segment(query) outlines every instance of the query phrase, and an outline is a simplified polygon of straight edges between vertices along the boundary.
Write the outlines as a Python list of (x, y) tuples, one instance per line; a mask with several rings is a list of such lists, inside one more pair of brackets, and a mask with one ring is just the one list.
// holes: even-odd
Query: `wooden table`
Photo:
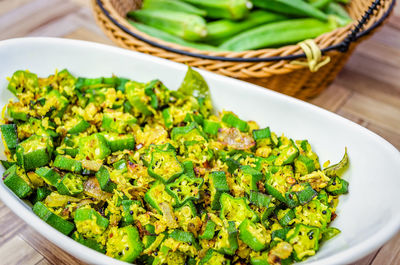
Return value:
[[(400, 6), (397, 6), (395, 12), (386, 25), (370, 39), (359, 46), (357, 50), (333, 84), (317, 98), (310, 100), (311, 103), (329, 110), (356, 122), (380, 135), (400, 149)], [(86, 40), (114, 45), (95, 24), (90, 8), (90, 0), (0, 0), (0, 40), (11, 38), (27, 36), (47, 36)], [(12, 264), (36, 265), (53, 264), (83, 264), (41, 236), (16, 216), (0, 201), (0, 263), (5, 265)], [(381, 248), (354, 264), (363, 265), (400, 264), (400, 233)]]

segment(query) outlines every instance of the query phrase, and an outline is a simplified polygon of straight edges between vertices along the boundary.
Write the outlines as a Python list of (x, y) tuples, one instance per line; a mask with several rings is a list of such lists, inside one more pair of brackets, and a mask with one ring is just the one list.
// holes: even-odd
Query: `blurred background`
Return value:
[[(351, 120), (379, 134), (400, 150), (400, 6), (398, 5), (389, 19), (383, 27), (369, 39), (360, 44), (340, 74), (330, 86), (316, 97), (307, 101)], [(102, 31), (97, 25), (93, 17), (90, 0), (0, 0), (0, 40), (21, 37), (45, 36), (85, 40), (102, 43), (109, 45), (115, 45)], [(0, 201), (0, 264), (83, 264), (46, 240), (16, 216)], [(400, 264), (400, 235), (397, 235), (383, 247), (355, 264), (360, 265)]]

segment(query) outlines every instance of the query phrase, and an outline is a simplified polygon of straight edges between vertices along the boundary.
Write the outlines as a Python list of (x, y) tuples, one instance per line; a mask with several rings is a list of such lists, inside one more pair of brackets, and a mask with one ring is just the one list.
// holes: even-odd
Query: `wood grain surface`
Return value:
[[(388, 23), (377, 33), (359, 46), (343, 70), (333, 84), (321, 94), (309, 102), (347, 118), (379, 134), (400, 149), (400, 6), (397, 6)], [(0, 0), (0, 40), (11, 38), (29, 36), (46, 36), (85, 40), (114, 45), (102, 32), (96, 25), (90, 9), (90, 0)], [(84, 264), (51, 243), (36, 232), (15, 215), (0, 200), (0, 263), (5, 265), (18, 264), (28, 265), (65, 264), (71, 265)], [(380, 249), (352, 265), (365, 265), (400, 264), (400, 233)]]

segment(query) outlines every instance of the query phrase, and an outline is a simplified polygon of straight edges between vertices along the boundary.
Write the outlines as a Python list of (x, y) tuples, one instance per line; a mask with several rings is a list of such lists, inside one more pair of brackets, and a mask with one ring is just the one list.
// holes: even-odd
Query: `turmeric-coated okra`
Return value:
[(27, 71), (17, 71), (10, 79), (9, 90), (17, 97), (7, 105), (0, 129), (7, 159), (0, 162), (6, 169), (3, 175), (4, 184), (17, 196), (32, 203), (34, 213), (49, 225), (83, 245), (118, 260), (139, 264), (204, 264), (291, 264), (316, 254), (321, 243), (339, 234), (340, 230), (329, 225), (336, 215), (339, 196), (348, 192), (349, 184), (342, 176), (349, 163), (347, 152), (339, 163), (323, 168), (309, 141), (292, 139), (274, 132), (265, 124), (261, 127), (254, 121), (247, 121), (231, 111), (214, 112), (208, 85), (199, 73), (190, 68), (178, 90), (170, 90), (158, 79), (145, 83), (115, 76), (94, 78), (76, 77), (65, 69), (43, 78)]

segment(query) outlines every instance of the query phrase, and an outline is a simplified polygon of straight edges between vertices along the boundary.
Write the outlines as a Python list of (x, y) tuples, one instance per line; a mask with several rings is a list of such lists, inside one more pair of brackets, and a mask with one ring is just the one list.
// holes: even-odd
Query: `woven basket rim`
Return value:
[[(195, 51), (200, 51), (193, 48), (189, 51), (172, 47), (150, 39), (150, 38), (157, 39), (153, 37), (147, 38), (145, 33), (140, 32), (140, 34), (133, 32), (127, 27), (121, 24), (118, 19), (113, 17), (110, 13), (104, 6), (102, 0), (95, 0), (96, 4), (98, 5), (102, 12), (113, 24), (126, 33), (152, 46), (163, 49), (170, 52), (202, 59), (231, 62), (270, 62), (284, 60), (292, 60), (306, 57), (305, 53), (300, 53), (281, 56), (257, 57), (230, 57), (214, 55), (210, 55), (202, 53), (198, 53)], [(338, 51), (345, 52), (351, 42), (355, 41), (367, 35), (382, 24), (386, 18), (390, 15), (396, 3), (396, 0), (391, 0), (389, 6), (382, 16), (369, 27), (359, 32), (350, 39), (345, 38), (340, 42), (321, 49), (323, 54), (329, 51), (337, 50)], [(354, 27), (356, 20), (352, 24), (348, 25), (349, 29)], [(172, 44), (173, 46), (178, 47), (181, 45)], [(169, 44), (169, 42), (161, 41), (161, 42)], [(344, 28), (339, 28), (335, 30), (343, 29)], [(248, 52), (254, 52), (253, 50)], [(234, 51), (229, 53), (235, 53)], [(349, 30), (349, 35), (351, 31)]]

